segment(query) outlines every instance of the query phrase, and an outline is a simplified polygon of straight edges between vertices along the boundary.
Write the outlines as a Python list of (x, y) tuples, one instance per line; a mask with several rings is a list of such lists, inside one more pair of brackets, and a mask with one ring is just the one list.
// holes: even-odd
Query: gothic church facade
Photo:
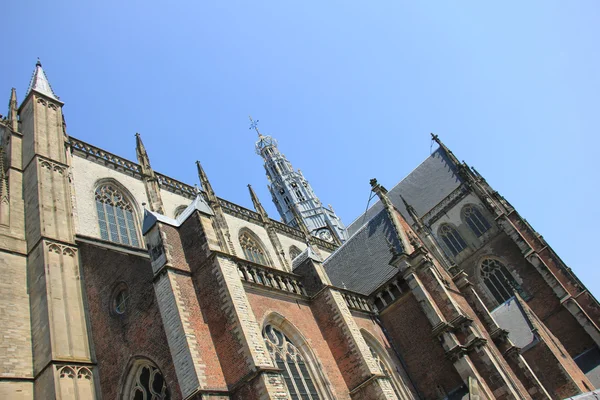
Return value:
[(272, 137), (259, 133), (255, 151), (263, 158), (271, 193), (282, 222), (270, 218), (249, 185), (253, 211), (216, 196), (204, 167), (197, 162), (201, 190), (154, 171), (140, 135), (136, 135), (137, 164), (67, 134), (60, 102), (38, 61), (29, 89), (20, 105), (12, 89), (8, 115), (0, 121), (2, 148), (0, 161), (0, 397), (5, 399), (366, 399), (562, 399), (600, 387), (600, 305), (538, 233), (473, 169), (463, 163), (434, 135), (439, 148), (389, 192), (374, 179), (370, 184), (379, 201), (346, 228), (331, 207), (324, 207), (301, 172), (294, 170)]

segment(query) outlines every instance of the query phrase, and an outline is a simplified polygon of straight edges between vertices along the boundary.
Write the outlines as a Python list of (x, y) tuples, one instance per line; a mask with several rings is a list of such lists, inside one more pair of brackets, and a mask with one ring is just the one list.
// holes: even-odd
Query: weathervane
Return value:
[(259, 120), (254, 121), (250, 115), (249, 118), (251, 122), (249, 129), (255, 129), (259, 136), (259, 137), (263, 135), (259, 132), (257, 125), (258, 127), (258, 124)]

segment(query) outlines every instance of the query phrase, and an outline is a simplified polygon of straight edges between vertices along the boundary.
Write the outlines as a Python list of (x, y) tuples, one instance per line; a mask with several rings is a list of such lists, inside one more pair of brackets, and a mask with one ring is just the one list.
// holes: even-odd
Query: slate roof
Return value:
[[(388, 197), (409, 223), (413, 223), (404, 206), (400, 194), (404, 197), (409, 204), (413, 206), (419, 216), (423, 216), (459, 186), (461, 182), (454, 167), (443, 150), (439, 147), (415, 169), (388, 192)], [(367, 211), (348, 226), (348, 234), (352, 235), (368, 221), (380, 212), (384, 208), (378, 200)]]
[(398, 253), (401, 248), (392, 224), (388, 217), (386, 210), (383, 209), (353, 234), (354, 235), (325, 260), (324, 267), (333, 285), (367, 295), (396, 274), (398, 269), (389, 265), (393, 255), (390, 249), (392, 243)]

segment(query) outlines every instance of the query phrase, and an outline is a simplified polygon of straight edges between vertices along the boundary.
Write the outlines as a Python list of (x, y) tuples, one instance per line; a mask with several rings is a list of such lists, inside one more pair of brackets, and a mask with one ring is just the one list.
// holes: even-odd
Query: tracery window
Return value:
[(104, 184), (96, 189), (95, 194), (97, 213), (101, 237), (102, 239), (137, 247), (139, 246), (139, 240), (132, 205), (118, 189), (113, 184)]
[(255, 238), (254, 238), (247, 232), (243, 232), (239, 238), (240, 244), (243, 250), (246, 259), (253, 262), (267, 266), (268, 266), (268, 262), (267, 258), (266, 253), (262, 247)]
[(313, 379), (304, 358), (300, 352), (288, 337), (271, 325), (267, 325), (263, 331), (263, 335), (266, 345), (273, 360), (281, 371), (291, 399), (296, 400), (319, 400), (320, 398)]
[(144, 363), (135, 368), (133, 380), (130, 384), (128, 397), (124, 398), (128, 400), (169, 400), (171, 397), (165, 380), (159, 369), (149, 363)]
[(439, 231), (439, 235), (446, 245), (454, 257), (467, 247), (466, 243), (456, 229), (448, 224), (445, 224), (440, 227)]
[(485, 259), (481, 264), (481, 272), (483, 280), (485, 284), (498, 303), (501, 304), (513, 297), (513, 288), (519, 290), (520, 288), (514, 278), (507, 269), (500, 261), (493, 259)]
[(400, 395), (400, 388), (397, 387), (396, 379), (392, 376), (386, 364), (378, 354), (373, 348), (369, 346), (370, 351), (373, 357), (378, 364), (381, 370), (384, 374), (390, 381), (393, 389), (398, 399), (402, 399), (404, 397)]
[(297, 247), (292, 245), (289, 250), (290, 257), (292, 260), (294, 259), (301, 254), (302, 251)]
[(477, 207), (472, 205), (466, 205), (463, 211), (466, 223), (467, 223), (472, 231), (479, 237), (491, 228), (490, 224)]

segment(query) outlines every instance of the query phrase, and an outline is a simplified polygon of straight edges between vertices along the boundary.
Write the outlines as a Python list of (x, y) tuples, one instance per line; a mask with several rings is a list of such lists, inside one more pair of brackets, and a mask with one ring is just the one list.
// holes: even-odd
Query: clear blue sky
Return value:
[(197, 181), (194, 160), (201, 159), (219, 196), (251, 208), (246, 185), (252, 183), (272, 217), (278, 217), (268, 194), (261, 160), (253, 151), (255, 136), (248, 129), (248, 113), (259, 119), (261, 131), (279, 139), (280, 147), (296, 168), (301, 168), (324, 203), (331, 203), (347, 225), (364, 210), (369, 194), (369, 179), (375, 177), (389, 188), (416, 167), (430, 152), (429, 132), (437, 133), (458, 156), (472, 165), (529, 220), (596, 295), (600, 297), (600, 266), (594, 250), (598, 244), (598, 130), (600, 110), (600, 4), (596, 1), (429, 2), (425, 1), (211, 1), (168, 2), (138, 1), (9, 1), (4, 7), (0, 34), (3, 39), (0, 86), (7, 105), (11, 86), (16, 87), (21, 101), (39, 55), (54, 89), (64, 102), (69, 134), (134, 160), (134, 132), (141, 132), (155, 170), (192, 184)]

